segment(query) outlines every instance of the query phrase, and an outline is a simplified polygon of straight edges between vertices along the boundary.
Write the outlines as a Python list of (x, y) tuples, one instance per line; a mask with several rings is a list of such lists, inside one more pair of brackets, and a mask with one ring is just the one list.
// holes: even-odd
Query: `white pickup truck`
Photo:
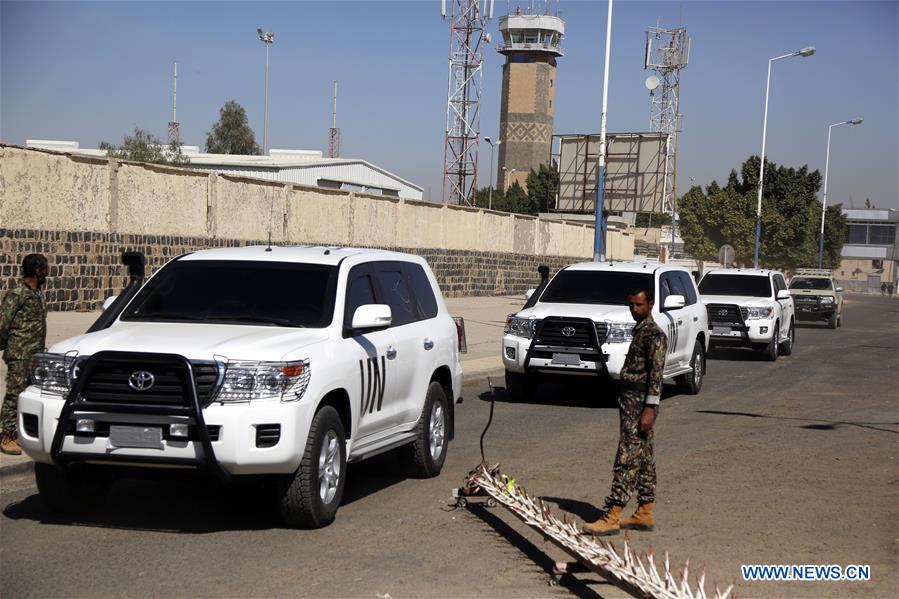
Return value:
[(699, 292), (708, 311), (708, 319), (711, 330), (711, 341), (713, 346), (749, 347), (760, 350), (767, 360), (775, 361), (779, 355), (791, 355), (795, 341), (795, 313), (794, 302), (782, 273), (765, 269), (716, 269), (706, 272), (699, 284)]
[(695, 282), (688, 271), (680, 267), (655, 264), (622, 262), (573, 264), (560, 270), (529, 297), (528, 307), (508, 317), (501, 348), (506, 374), (506, 389), (515, 400), (530, 400), (539, 382), (555, 377), (577, 376), (613, 380), (619, 378), (635, 324), (627, 305), (628, 293), (637, 288), (654, 290), (655, 301), (651, 316), (668, 337), (668, 353), (664, 375), (666, 379), (676, 379), (684, 392), (695, 394), (700, 391), (705, 370), (705, 357), (708, 344), (708, 327), (706, 310), (699, 300)]
[(172, 260), (141, 286), (144, 264), (132, 265), (132, 283), (87, 334), (64, 340), (33, 359), (32, 383), (18, 401), (20, 442), (34, 462), (39, 495), (53, 508), (67, 510), (99, 500), (111, 479), (165, 469), (205, 473), (225, 481), (239, 475), (271, 475), (277, 479), (277, 497), (284, 522), (293, 526), (322, 527), (333, 521), (346, 483), (346, 464), (396, 448), (403, 449), (414, 474), (427, 477), (440, 474), (454, 430), (454, 403), (461, 393), (460, 332), (448, 312), (435, 278), (423, 258), (393, 252), (319, 247), (247, 247), (198, 251)]

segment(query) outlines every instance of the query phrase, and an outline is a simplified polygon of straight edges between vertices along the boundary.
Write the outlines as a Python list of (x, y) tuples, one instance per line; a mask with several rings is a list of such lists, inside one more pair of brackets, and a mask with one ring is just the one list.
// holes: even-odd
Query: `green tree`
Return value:
[(212, 130), (207, 133), (205, 150), (209, 153), (223, 154), (260, 155), (262, 152), (255, 140), (254, 132), (249, 126), (245, 109), (235, 101), (229, 99), (220, 110), (219, 120), (212, 126)]
[(526, 179), (527, 193), (530, 200), (528, 208), (534, 208), (535, 212), (526, 212), (530, 214), (536, 214), (541, 211), (546, 212), (554, 208), (559, 185), (558, 168), (554, 160), (551, 165), (541, 164), (537, 171), (531, 170)]
[[(759, 165), (759, 157), (753, 156), (743, 163), (739, 173), (731, 170), (726, 187), (721, 188), (714, 180), (704, 191), (698, 186), (690, 189), (679, 201), (679, 228), (688, 254), (703, 260), (714, 260), (721, 245), (727, 243), (735, 248), (738, 262), (750, 264), (753, 260)], [(791, 268), (816, 266), (821, 206), (816, 196), (822, 181), (819, 171), (809, 172), (808, 167), (789, 168), (766, 161), (766, 173), (762, 201), (762, 231), (760, 249), (760, 263), (767, 266), (787, 269)], [(826, 212), (825, 262), (830, 267), (838, 266), (845, 234), (845, 221), (838, 206)]]
[(101, 150), (106, 150), (107, 155), (116, 159), (179, 166), (189, 165), (189, 158), (182, 153), (182, 143), (174, 142), (166, 145), (148, 131), (135, 127), (133, 134), (124, 136), (122, 145), (118, 146), (102, 140), (99, 145)]

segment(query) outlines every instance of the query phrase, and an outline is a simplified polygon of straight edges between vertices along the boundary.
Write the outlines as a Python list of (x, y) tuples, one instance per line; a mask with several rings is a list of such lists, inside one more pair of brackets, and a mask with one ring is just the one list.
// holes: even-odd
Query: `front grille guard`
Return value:
[[(197, 393), (193, 365), (185, 357), (175, 354), (107, 352), (97, 352), (81, 364), (81, 370), (78, 377), (74, 382), (61, 411), (51, 446), (51, 458), (58, 467), (65, 469), (70, 463), (87, 461), (124, 462), (177, 466), (192, 466), (225, 482), (230, 481), (230, 474), (220, 465), (216, 459)], [(167, 458), (151, 456), (134, 456), (62, 451), (67, 423), (76, 412), (90, 412), (176, 416), (185, 417), (196, 427), (202, 451), (199, 458)], [(147, 363), (176, 362), (184, 367), (188, 377), (187, 389), (189, 406), (167, 406), (140, 404), (123, 404), (89, 401), (81, 395), (97, 363), (104, 359), (124, 357)]]
[[(706, 307), (707, 311), (707, 315), (710, 327), (719, 326), (730, 326), (735, 328), (740, 331), (748, 331), (748, 327), (746, 324), (746, 314), (744, 314), (744, 308), (731, 304), (708, 304)], [(730, 309), (734, 309), (735, 314), (739, 315), (739, 320), (733, 319), (726, 322), (714, 318), (713, 310), (724, 309)]]
[[(596, 370), (597, 375), (603, 379), (609, 378), (609, 373), (602, 349), (602, 344), (605, 340), (600, 341), (598, 333), (596, 329), (596, 323), (592, 320), (587, 318), (569, 317), (554, 317), (550, 316), (542, 319), (538, 322), (531, 339), (524, 365), (525, 372), (527, 373), (536, 343), (540, 337), (543, 327), (547, 320), (576, 324), (584, 324), (592, 333), (597, 355), (597, 361), (602, 367)], [(607, 339), (609, 328), (607, 325), (606, 334)]]

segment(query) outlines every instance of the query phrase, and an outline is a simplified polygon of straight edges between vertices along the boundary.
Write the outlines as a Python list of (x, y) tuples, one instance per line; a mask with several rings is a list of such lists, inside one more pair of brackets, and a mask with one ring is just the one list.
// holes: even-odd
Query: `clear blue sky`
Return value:
[[(418, 183), (439, 199), (442, 179), (449, 25), (440, 18), (438, 1), (383, 2), (0, 2), (0, 140), (21, 145), (27, 137), (72, 140), (93, 148), (102, 140), (118, 142), (137, 125), (164, 139), (171, 112), (171, 62), (179, 61), (178, 112), (184, 142), (201, 146), (223, 103), (231, 98), (245, 106), (259, 142), (262, 138), (264, 49), (255, 32), (257, 25), (276, 32), (270, 70), (270, 147), (326, 150), (332, 79), (340, 80), (338, 123), (342, 130), (344, 156), (365, 158)], [(834, 129), (828, 200), (861, 205), (868, 196), (877, 207), (897, 207), (898, 84), (897, 1), (749, 2), (644, 2), (619, 0), (615, 5), (609, 99), (609, 131), (645, 131), (650, 111), (642, 60), (645, 27), (685, 25), (693, 39), (691, 63), (683, 73), (681, 107), (684, 119), (679, 162), (681, 192), (691, 176), (700, 184), (726, 180), (729, 171), (760, 150), (767, 59), (811, 44), (818, 48), (815, 57), (781, 60), (774, 65), (769, 116), (768, 157), (775, 162), (824, 170), (827, 125), (860, 115), (864, 125)], [(558, 5), (567, 24), (564, 56), (559, 62), (555, 132), (594, 132), (599, 128), (606, 3), (563, 0)], [(491, 46), (486, 53), (481, 135), (497, 135), (502, 58)], [(487, 185), (489, 153), (483, 144), (479, 186)], [(497, 16), (520, 3), (497, 0)]]

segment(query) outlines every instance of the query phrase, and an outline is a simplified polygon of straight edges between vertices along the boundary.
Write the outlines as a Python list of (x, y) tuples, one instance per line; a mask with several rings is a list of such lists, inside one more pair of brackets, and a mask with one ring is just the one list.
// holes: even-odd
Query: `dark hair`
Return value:
[(639, 295), (640, 293), (644, 293), (648, 302), (654, 302), (654, 290), (651, 285), (647, 287), (639, 287), (631, 289), (628, 293), (628, 297)]
[(38, 268), (42, 267), (46, 268), (48, 265), (47, 259), (42, 254), (38, 254), (29, 254), (25, 256), (22, 262), (21, 267), (23, 277), (31, 277), (36, 276)]

